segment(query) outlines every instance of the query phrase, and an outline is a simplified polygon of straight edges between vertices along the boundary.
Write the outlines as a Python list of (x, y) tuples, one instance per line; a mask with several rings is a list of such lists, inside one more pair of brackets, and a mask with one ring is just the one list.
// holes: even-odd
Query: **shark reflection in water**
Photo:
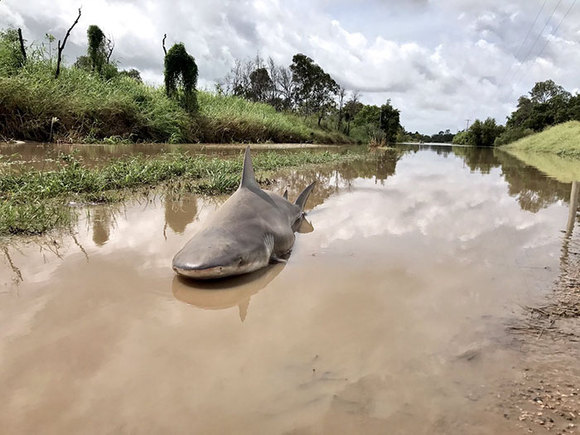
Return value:
[(192, 280), (176, 275), (172, 283), (172, 292), (176, 299), (199, 308), (211, 310), (219, 310), (237, 306), (242, 323), (246, 318), (251, 297), (266, 287), (284, 268), (285, 264), (278, 263), (248, 274), (211, 281)]

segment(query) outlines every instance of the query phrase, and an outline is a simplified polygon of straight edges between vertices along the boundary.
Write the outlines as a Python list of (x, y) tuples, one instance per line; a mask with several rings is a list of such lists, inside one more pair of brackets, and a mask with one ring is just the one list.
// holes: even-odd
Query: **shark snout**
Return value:
[(180, 275), (198, 279), (209, 279), (223, 277), (238, 273), (243, 269), (244, 265), (242, 257), (231, 258), (226, 261), (216, 261), (195, 263), (183, 261), (176, 257), (173, 262), (172, 269)]

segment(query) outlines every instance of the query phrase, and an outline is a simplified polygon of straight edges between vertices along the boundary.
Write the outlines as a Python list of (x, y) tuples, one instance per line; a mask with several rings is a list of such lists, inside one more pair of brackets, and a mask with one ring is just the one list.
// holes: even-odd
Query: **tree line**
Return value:
[(550, 79), (535, 84), (527, 95), (519, 96), (517, 109), (509, 115), (505, 126), (498, 125), (494, 119), (490, 117), (483, 121), (477, 120), (466, 130), (457, 133), (453, 139), (453, 143), (488, 147), (496, 145), (501, 145), (509, 143), (534, 133), (539, 132), (550, 126), (572, 120), (580, 120), (580, 94), (573, 95)]
[[(378, 142), (395, 142), (398, 134), (402, 128), (400, 124), (400, 111), (394, 107), (389, 99), (381, 106), (363, 104), (360, 100), (361, 95), (357, 90), (350, 91), (340, 84), (311, 58), (302, 53), (296, 53), (292, 59), (292, 63), (288, 66), (277, 65), (272, 58), (264, 59), (259, 54), (252, 58), (237, 59), (230, 71), (216, 86), (217, 92), (271, 105), (277, 110), (295, 113), (302, 116), (315, 118), (318, 127), (332, 127), (348, 136), (353, 135), (360, 139), (372, 139)], [(323, 120), (329, 121), (323, 126)]]

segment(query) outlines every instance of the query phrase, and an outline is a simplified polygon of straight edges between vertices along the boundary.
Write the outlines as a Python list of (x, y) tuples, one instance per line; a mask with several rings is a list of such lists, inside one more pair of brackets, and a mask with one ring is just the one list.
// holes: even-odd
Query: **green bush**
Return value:
[(459, 131), (454, 137), (452, 141), (453, 144), (462, 145), (468, 145), (469, 143), (469, 132), (467, 131)]
[(515, 128), (508, 128), (501, 134), (496, 138), (494, 144), (495, 146), (508, 144), (513, 142), (517, 140), (530, 135), (534, 133), (534, 131), (527, 128), (517, 127)]

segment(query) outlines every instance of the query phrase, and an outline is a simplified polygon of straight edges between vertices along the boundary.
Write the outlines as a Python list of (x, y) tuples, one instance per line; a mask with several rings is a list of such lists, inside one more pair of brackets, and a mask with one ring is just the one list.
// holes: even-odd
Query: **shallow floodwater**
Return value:
[(192, 285), (175, 277), (170, 267), (172, 257), (225, 198), (156, 196), (114, 207), (94, 207), (82, 212), (78, 226), (66, 234), (35, 240), (17, 239), (5, 247), (0, 267), (0, 390), (3, 394), (0, 423), (5, 433), (297, 433), (457, 433), (480, 434), (511, 433), (517, 416), (506, 415), (496, 404), (518, 373), (514, 368), (521, 356), (505, 329), (522, 312), (520, 307), (541, 300), (558, 274), (568, 212), (569, 186), (552, 180), (506, 155), (488, 150), (410, 147), (403, 154), (387, 153), (373, 161), (283, 175), (274, 190), (289, 188), (291, 198), (315, 178), (319, 182), (309, 203), (311, 228), (298, 235), (289, 263), (274, 265), (255, 274), (220, 283)]
[[(155, 143), (111, 144), (60, 144), (33, 142), (19, 142), (10, 144), (0, 143), (0, 170), (7, 171), (17, 171), (27, 168), (47, 170), (58, 167), (61, 155), (73, 153), (86, 164), (90, 166), (99, 166), (111, 160), (134, 155), (150, 156), (174, 152), (186, 152), (190, 154), (200, 154), (218, 156), (240, 155), (247, 145), (241, 144), (177, 144)], [(310, 144), (252, 144), (253, 152), (282, 149), (286, 152), (298, 151), (306, 149), (317, 150), (336, 150), (344, 147)]]

